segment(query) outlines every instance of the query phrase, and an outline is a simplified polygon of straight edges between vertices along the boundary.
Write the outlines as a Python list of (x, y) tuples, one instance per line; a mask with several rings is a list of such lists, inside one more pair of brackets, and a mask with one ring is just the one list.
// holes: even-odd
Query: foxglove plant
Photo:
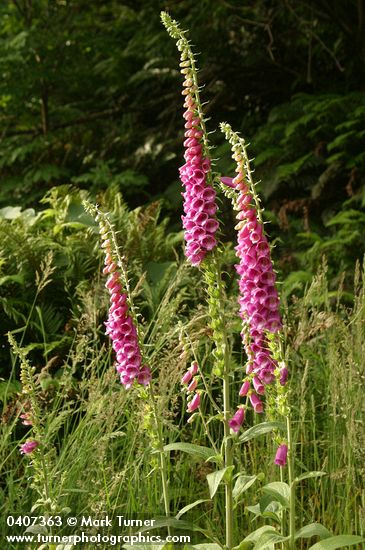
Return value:
[[(224, 432), (224, 470), (231, 472), (233, 468), (232, 442), (230, 436), (230, 421), (232, 416), (230, 402), (230, 348), (227, 333), (227, 324), (224, 311), (225, 305), (224, 287), (221, 272), (221, 259), (217, 251), (217, 233), (219, 224), (215, 216), (217, 210), (216, 193), (211, 184), (216, 179), (216, 175), (212, 174), (208, 140), (200, 98), (195, 59), (186, 36), (177, 23), (167, 13), (161, 12), (161, 19), (171, 37), (176, 40), (177, 47), (181, 55), (180, 65), (184, 80), (183, 84), (185, 129), (185, 163), (180, 169), (180, 178), (186, 190), (183, 194), (185, 215), (182, 219), (185, 232), (186, 254), (191, 264), (201, 267), (206, 285), (210, 318), (214, 344), (214, 374), (222, 380), (223, 408), (219, 416), (223, 420)], [(233, 545), (233, 494), (232, 477), (226, 475), (225, 484), (226, 518), (225, 516), (226, 545), (229, 550)], [(188, 413), (193, 412), (199, 408), (203, 393), (196, 393), (188, 405)], [(212, 254), (207, 253), (214, 250)]]
[[(265, 234), (260, 202), (256, 193), (245, 142), (237, 133), (233, 132), (229, 124), (221, 124), (221, 128), (232, 147), (232, 157), (236, 164), (236, 175), (235, 179), (221, 178), (222, 183), (231, 187), (237, 192), (232, 201), (237, 214), (237, 245), (235, 249), (239, 263), (235, 266), (239, 276), (239, 314), (243, 322), (242, 338), (247, 358), (246, 374), (239, 392), (240, 397), (245, 397), (256, 413), (263, 413), (264, 405), (259, 396), (264, 396), (267, 387), (279, 382), (279, 386), (285, 386), (289, 373), (283, 362), (276, 360), (275, 356), (280, 357), (280, 344), (279, 335), (282, 325), (279, 308), (279, 298), (275, 283), (276, 277), (274, 272), (268, 240)], [(281, 389), (282, 402), (279, 412), (285, 416), (287, 412), (285, 405), (285, 391)]]
[[(185, 147), (193, 149), (185, 153), (186, 164), (180, 169), (180, 175), (186, 190), (184, 194), (186, 216), (182, 218), (187, 244), (187, 256), (193, 265), (201, 265), (207, 288), (208, 302), (214, 343), (214, 374), (222, 379), (223, 410), (219, 415), (224, 422), (223, 459), (223, 470), (217, 473), (225, 483), (226, 534), (226, 546), (229, 550), (233, 545), (233, 447), (231, 434), (239, 431), (244, 421), (248, 402), (258, 414), (263, 412), (263, 403), (259, 396), (265, 394), (265, 385), (274, 383), (277, 363), (272, 356), (267, 332), (276, 333), (281, 327), (278, 296), (274, 285), (275, 277), (270, 259), (270, 249), (262, 228), (261, 220), (257, 220), (257, 212), (252, 205), (250, 190), (244, 183), (243, 164), (234, 181), (223, 177), (223, 182), (233, 189), (240, 190), (238, 219), (241, 224), (237, 252), (240, 262), (237, 269), (241, 277), (240, 315), (244, 321), (244, 329), (242, 335), (249, 360), (240, 393), (240, 397), (246, 397), (246, 404), (239, 406), (233, 416), (230, 404), (231, 354), (226, 327), (224, 286), (221, 274), (221, 258), (217, 252), (202, 262), (206, 254), (192, 259), (190, 251), (198, 250), (196, 240), (204, 242), (203, 230), (206, 225), (217, 230), (219, 225), (209, 218), (211, 211), (203, 211), (206, 206), (203, 201), (205, 190), (201, 188), (204, 172), (214, 181), (221, 179), (209, 171), (208, 156), (208, 141), (203, 120), (194, 58), (184, 32), (166, 13), (162, 13), (162, 20), (170, 35), (176, 40), (181, 56), (180, 66), (185, 77), (183, 93), (186, 97), (184, 117), (186, 121)], [(188, 413), (193, 412), (200, 407), (202, 393), (196, 393), (188, 405)], [(189, 371), (183, 376), (183, 383), (190, 381), (192, 377)], [(194, 225), (195, 221), (202, 222), (198, 230)], [(190, 242), (194, 242), (194, 249), (189, 248)], [(193, 166), (199, 166), (198, 172)], [(213, 189), (212, 198), (216, 195)], [(207, 436), (211, 438), (206, 428)], [(212, 447), (217, 450), (213, 442)]]
[(28, 463), (31, 467), (33, 471), (32, 476), (32, 485), (40, 496), (35, 504), (36, 507), (42, 506), (45, 513), (51, 515), (59, 512), (59, 507), (57, 502), (56, 491), (54, 491), (54, 484), (55, 480), (52, 474), (54, 467), (55, 449), (50, 440), (50, 435), (46, 428), (45, 421), (45, 415), (39, 398), (40, 386), (35, 367), (31, 365), (27, 357), (27, 353), (25, 349), (19, 346), (12, 334), (8, 332), (8, 340), (15, 356), (19, 359), (20, 367), (20, 379), (22, 386), (22, 394), (26, 399), (26, 412), (19, 415), (23, 425), (29, 427), (28, 437), (26, 441), (20, 445), (19, 452), (28, 458)]
[[(261, 528), (242, 541), (244, 548), (273, 548), (275, 543), (285, 544), (289, 550), (294, 550), (296, 537), (317, 535), (329, 536), (324, 526), (306, 526), (305, 534), (295, 533), (295, 480), (293, 476), (293, 454), (286, 386), (288, 374), (283, 358), (280, 333), (282, 326), (279, 310), (279, 299), (275, 284), (275, 275), (270, 256), (270, 248), (263, 229), (263, 222), (244, 141), (225, 124), (222, 128), (233, 149), (233, 156), (237, 163), (236, 178), (219, 178), (238, 211), (238, 243), (236, 249), (238, 260), (240, 316), (243, 322), (242, 338), (247, 357), (246, 371), (238, 396), (245, 399), (232, 416), (230, 406), (231, 352), (226, 328), (224, 287), (221, 274), (221, 260), (216, 244), (217, 223), (215, 219), (215, 191), (208, 188), (209, 183), (218, 179), (211, 171), (208, 150), (208, 143), (201, 106), (194, 58), (184, 32), (167, 13), (161, 12), (162, 21), (171, 37), (175, 39), (181, 55), (180, 65), (184, 78), (185, 114), (185, 163), (179, 171), (185, 190), (183, 194), (185, 215), (182, 219), (185, 231), (186, 255), (191, 263), (201, 268), (207, 286), (208, 302), (212, 333), (215, 345), (213, 374), (222, 379), (223, 410), (218, 409), (218, 417), (224, 422), (223, 458), (212, 439), (200, 408), (202, 395), (207, 395), (215, 408), (218, 408), (207, 387), (202, 391), (196, 391), (197, 383), (190, 368), (184, 375), (181, 382), (193, 397), (188, 403), (188, 413), (193, 412), (190, 422), (199, 410), (207, 436), (212, 444), (212, 456), (223, 468), (207, 476), (212, 499), (221, 481), (225, 484), (226, 534), (225, 549), (230, 550), (233, 546), (233, 479), (237, 477), (235, 492), (241, 494), (243, 489), (239, 473), (234, 476), (233, 450), (232, 441), (244, 422), (246, 409), (250, 406), (258, 413), (262, 413), (264, 408), (263, 396), (266, 398), (267, 408), (287, 417), (287, 438), (277, 436), (279, 445), (273, 462), (282, 468), (288, 463), (289, 486), (283, 482), (264, 487), (276, 502), (278, 490), (282, 494), (281, 501), (289, 504), (289, 536), (284, 536), (270, 526)], [(238, 438), (244, 441), (262, 433), (282, 428), (281, 422), (260, 423)], [(165, 450), (185, 450), (192, 453), (192, 448), (182, 443), (166, 445)], [(282, 531), (285, 527), (284, 516), (282, 512)], [(207, 255), (213, 248), (215, 253)]]
[[(85, 210), (93, 216), (99, 225), (101, 246), (105, 252), (103, 274), (108, 276), (105, 286), (108, 290), (110, 295), (110, 305), (108, 319), (105, 323), (106, 333), (111, 338), (113, 350), (116, 356), (115, 366), (120, 378), (121, 383), (128, 391), (134, 384), (139, 391), (140, 397), (148, 401), (148, 405), (154, 422), (152, 439), (156, 442), (157, 449), (160, 459), (159, 470), (160, 470), (165, 513), (168, 518), (170, 511), (166, 459), (163, 449), (164, 442), (162, 426), (156, 408), (155, 399), (151, 382), (152, 378), (151, 369), (143, 362), (144, 352), (140, 325), (138, 321), (138, 315), (134, 305), (124, 258), (120, 254), (115, 231), (108, 215), (104, 213), (96, 206), (87, 201), (83, 202)], [(148, 393), (142, 390), (148, 386)]]

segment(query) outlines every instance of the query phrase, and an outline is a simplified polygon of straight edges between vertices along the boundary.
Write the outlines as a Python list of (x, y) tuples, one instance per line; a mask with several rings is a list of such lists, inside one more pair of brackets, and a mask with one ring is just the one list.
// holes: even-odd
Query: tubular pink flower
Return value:
[(189, 369), (191, 371), (193, 376), (194, 376), (198, 373), (199, 367), (197, 362), (195, 360), (191, 365)]
[(229, 422), (229, 426), (233, 432), (238, 432), (244, 420), (245, 416), (245, 410), (241, 407), (239, 407), (236, 412), (232, 418)]
[(194, 392), (198, 384), (198, 379), (196, 378), (194, 378), (190, 383), (187, 388), (187, 392), (192, 393), (190, 392)]
[(116, 369), (120, 376), (120, 381), (128, 390), (135, 381), (142, 385), (148, 385), (151, 380), (151, 373), (149, 368), (145, 365), (142, 366), (142, 357), (140, 352), (137, 332), (132, 318), (128, 313), (127, 294), (122, 292), (122, 287), (116, 265), (113, 261), (111, 251), (110, 242), (107, 238), (103, 243), (108, 243), (102, 248), (106, 248), (105, 265), (105, 270), (109, 275), (105, 285), (110, 294), (110, 305), (108, 319), (105, 323), (106, 331), (112, 341), (112, 346), (116, 355)]
[(247, 395), (250, 388), (250, 382), (249, 380), (245, 380), (240, 389), (239, 394), (242, 398), (243, 397)]
[(20, 446), (20, 452), (23, 454), (29, 454), (33, 452), (39, 445), (39, 442), (35, 440), (29, 440)]
[(288, 448), (286, 444), (281, 444), (277, 450), (275, 458), (274, 463), (282, 467), (286, 465), (287, 459)]
[(288, 377), (288, 369), (285, 367), (283, 367), (280, 371), (280, 383), (281, 385), (285, 385), (287, 381)]
[(222, 183), (230, 187), (235, 189), (236, 188), (236, 184), (233, 183), (233, 178), (229, 177), (221, 177), (220, 180)]
[(254, 388), (257, 393), (262, 395), (263, 394), (265, 393), (265, 389), (264, 386), (258, 378), (259, 377), (254, 376), (252, 381), (253, 383)]
[(193, 374), (190, 369), (188, 370), (187, 370), (181, 379), (181, 384), (186, 385), (187, 383), (188, 385), (191, 380), (193, 376)]
[(200, 404), (200, 394), (196, 393), (198, 394), (195, 394), (191, 401), (188, 404), (187, 408), (187, 412), (191, 413), (192, 412), (199, 408)]
[(263, 404), (259, 398), (255, 393), (251, 393), (253, 394), (250, 394), (250, 400), (251, 404), (253, 407), (255, 412), (258, 413), (262, 413), (263, 411)]

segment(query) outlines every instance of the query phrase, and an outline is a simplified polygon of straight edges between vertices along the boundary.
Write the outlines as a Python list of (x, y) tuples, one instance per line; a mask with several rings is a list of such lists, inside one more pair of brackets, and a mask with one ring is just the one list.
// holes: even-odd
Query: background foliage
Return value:
[[(364, 251), (360, 236), (363, 226), (364, 158), (364, 73), (362, 69), (365, 56), (364, 9), (363, 0), (312, 1), (270, 0), (195, 2), (188, 0), (165, 2), (155, 0), (131, 2), (108, 0), (92, 3), (81, 0), (5, 0), (0, 7), (0, 115), (2, 126), (0, 141), (0, 206), (18, 205), (34, 207), (45, 193), (55, 185), (73, 184), (95, 194), (115, 184), (131, 207), (164, 197), (163, 208), (172, 214), (171, 223), (178, 223), (180, 208), (180, 186), (177, 179), (177, 168), (181, 162), (182, 129), (180, 105), (180, 80), (175, 49), (159, 22), (159, 9), (167, 9), (188, 28), (199, 55), (204, 99), (209, 100), (206, 115), (212, 117), (207, 127), (213, 131), (221, 120), (227, 120), (250, 139), (266, 203), (271, 212), (272, 235), (285, 235), (279, 256), (284, 273), (294, 270), (314, 273), (323, 252), (332, 257), (335, 272), (348, 268)], [(213, 135), (222, 172), (229, 172), (231, 167), (225, 156), (227, 150), (219, 133)]]

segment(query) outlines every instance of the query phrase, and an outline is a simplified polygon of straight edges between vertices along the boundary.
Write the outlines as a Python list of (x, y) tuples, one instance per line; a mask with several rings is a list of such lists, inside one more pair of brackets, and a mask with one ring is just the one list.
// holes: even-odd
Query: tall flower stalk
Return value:
[[(188, 40), (176, 21), (163, 11), (160, 18), (171, 37), (176, 40), (177, 47), (180, 52), (180, 68), (184, 79), (183, 84), (185, 131), (185, 163), (180, 169), (180, 178), (185, 189), (183, 193), (185, 214), (182, 218), (185, 234), (186, 248), (185, 253), (192, 265), (201, 266), (206, 284), (211, 325), (215, 345), (214, 356), (214, 374), (222, 378), (224, 438), (224, 467), (229, 471), (233, 465), (233, 454), (230, 433), (231, 410), (230, 401), (230, 348), (226, 328), (224, 286), (221, 273), (221, 260), (216, 251), (217, 241), (216, 236), (219, 226), (216, 216), (216, 193), (212, 185), (215, 178), (212, 172), (208, 141), (199, 89), (195, 59)], [(233, 516), (232, 475), (225, 478), (226, 544), (228, 550), (233, 547)], [(196, 394), (194, 406), (200, 404), (200, 395)]]
[(229, 124), (223, 123), (221, 128), (232, 147), (232, 157), (236, 163), (236, 176), (229, 183), (237, 192), (232, 201), (237, 212), (237, 244), (235, 248), (239, 263), (235, 266), (239, 276), (239, 314), (243, 323), (241, 335), (247, 357), (246, 372), (239, 394), (249, 402), (256, 412), (263, 413), (263, 405), (261, 398), (266, 392), (266, 387), (274, 385), (278, 379), (281, 386), (285, 386), (288, 376), (287, 368), (275, 357), (280, 355), (280, 342), (279, 335), (282, 325), (279, 307), (279, 298), (275, 283), (276, 277), (271, 259), (270, 246), (264, 231), (264, 226), (259, 198), (256, 193), (245, 141), (232, 130)]
[[(288, 371), (284, 361), (280, 340), (282, 325), (279, 309), (279, 298), (275, 283), (275, 275), (268, 241), (264, 231), (264, 225), (260, 201), (256, 192), (245, 141), (226, 123), (221, 123), (221, 129), (232, 148), (232, 157), (236, 163), (236, 178), (223, 178), (222, 183), (228, 185), (236, 191), (235, 195), (230, 193), (234, 207), (237, 212), (237, 220), (238, 242), (235, 248), (239, 263), (235, 266), (239, 276), (239, 294), (240, 316), (243, 322), (242, 338), (247, 357), (246, 374), (239, 393), (240, 397), (246, 398), (246, 406), (250, 403), (256, 413), (262, 413), (264, 408), (261, 397), (268, 393), (268, 403), (271, 411), (275, 410), (275, 416), (280, 415), (286, 417), (286, 440), (281, 440), (275, 456), (274, 463), (281, 467), (288, 465), (288, 478), (290, 490), (289, 507), (289, 536), (288, 549), (294, 550), (295, 520), (294, 447), (291, 436), (290, 411), (287, 402), (287, 391), (285, 387), (288, 377)], [(282, 532), (284, 532), (284, 516), (282, 515)]]
[[(115, 231), (109, 217), (97, 207), (84, 200), (84, 206), (87, 212), (94, 216), (99, 225), (101, 244), (104, 251), (104, 265), (103, 274), (108, 277), (105, 285), (110, 295), (110, 305), (108, 319), (105, 323), (106, 331), (112, 342), (112, 346), (116, 357), (115, 366), (120, 378), (120, 382), (127, 390), (136, 384), (140, 389), (140, 396), (149, 400), (149, 406), (154, 422), (154, 430), (153, 439), (156, 439), (160, 462), (159, 468), (160, 472), (165, 513), (168, 518), (170, 514), (170, 503), (168, 487), (168, 472), (164, 446), (163, 427), (156, 406), (156, 401), (151, 382), (152, 377), (150, 368), (145, 364), (145, 356), (141, 329), (138, 319), (138, 313), (134, 304), (124, 257), (120, 254)], [(144, 386), (148, 386), (148, 392), (143, 391)]]

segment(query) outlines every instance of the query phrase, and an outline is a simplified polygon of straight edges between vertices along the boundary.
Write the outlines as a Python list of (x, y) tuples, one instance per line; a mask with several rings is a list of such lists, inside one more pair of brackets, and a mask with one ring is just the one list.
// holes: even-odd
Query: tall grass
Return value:
[(328, 475), (310, 483), (312, 487), (302, 486), (301, 491), (302, 514), (331, 526), (335, 532), (355, 532), (363, 535), (365, 528), (364, 499), (365, 495), (365, 412), (364, 391), (365, 369), (364, 355), (365, 351), (365, 302), (364, 271), (357, 265), (355, 274), (353, 303), (344, 305), (344, 294), (341, 288), (335, 293), (329, 291), (329, 283), (324, 264), (308, 289), (304, 298), (297, 303), (293, 312), (289, 337), (292, 346), (293, 390), (293, 403), (296, 403), (298, 454), (302, 463), (310, 470), (325, 470)]

